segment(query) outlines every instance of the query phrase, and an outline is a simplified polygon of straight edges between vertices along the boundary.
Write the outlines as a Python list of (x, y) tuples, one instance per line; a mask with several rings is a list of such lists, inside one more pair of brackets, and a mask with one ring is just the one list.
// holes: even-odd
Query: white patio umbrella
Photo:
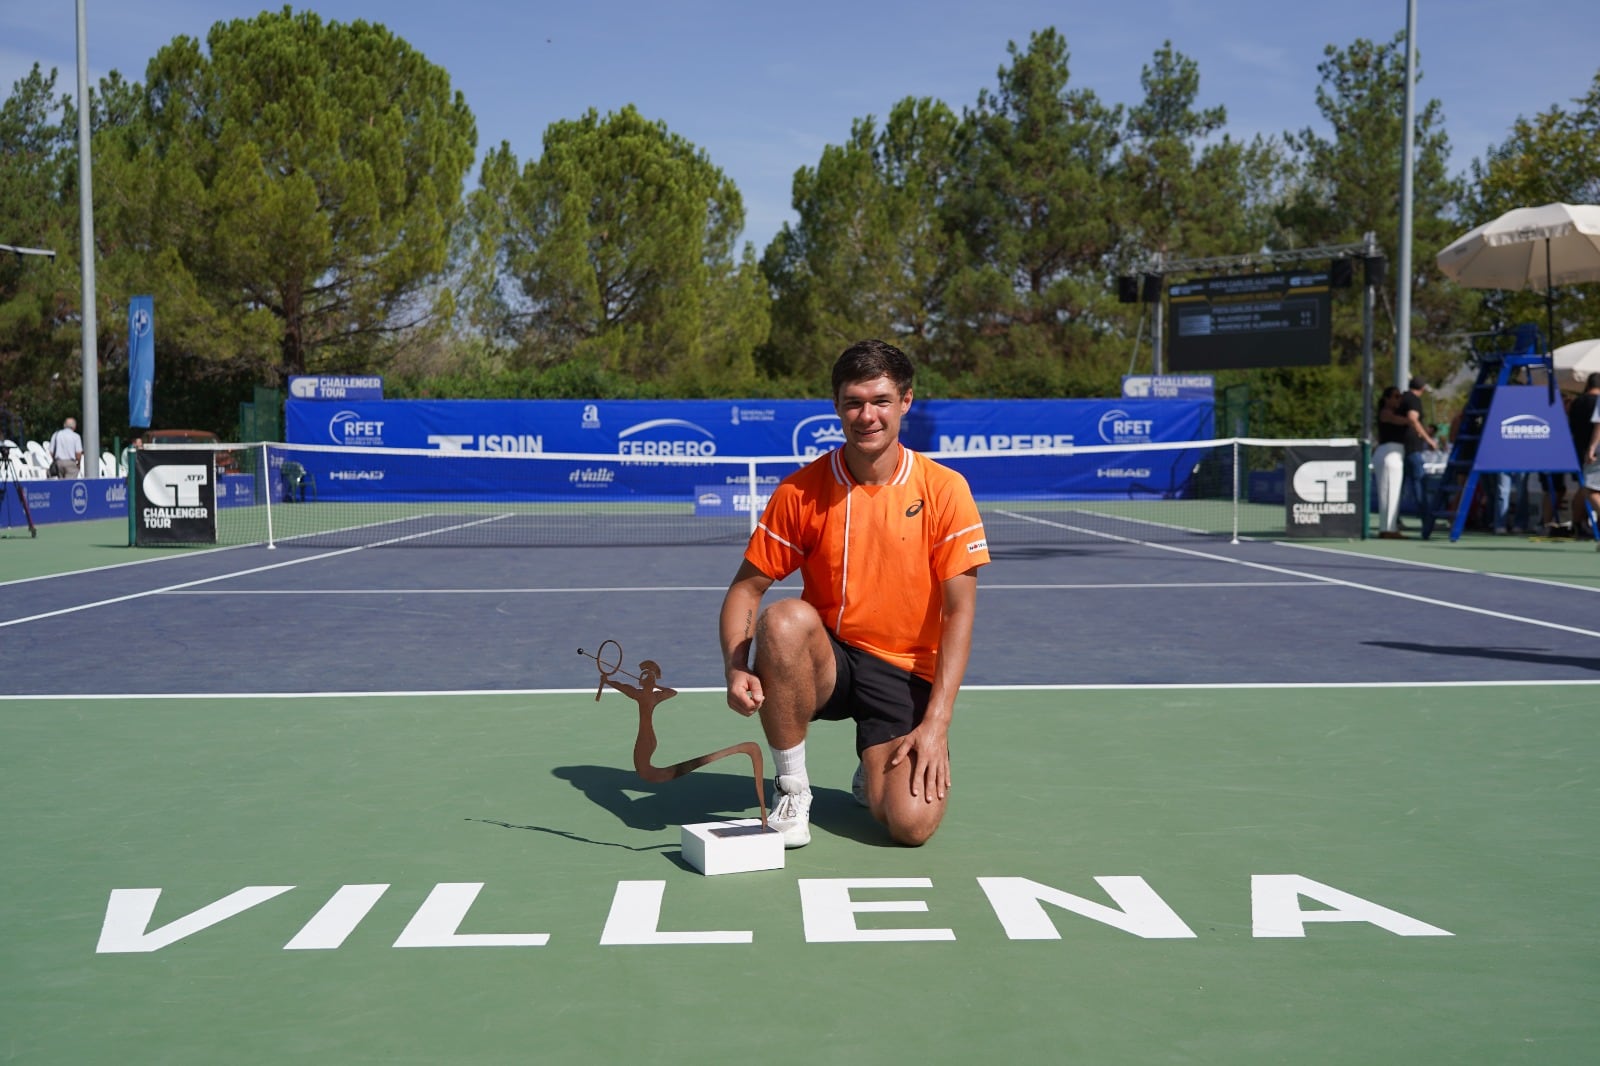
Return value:
[(1451, 243), (1437, 255), (1437, 264), (1444, 274), (1466, 287), (1487, 289), (1546, 290), (1548, 344), (1553, 345), (1553, 286), (1600, 280), (1600, 205), (1553, 204), (1514, 209), (1472, 230)]
[(1555, 349), (1553, 353), (1554, 368), (1562, 389), (1569, 392), (1582, 392), (1585, 380), (1590, 373), (1600, 372), (1600, 339), (1590, 339), (1567, 344)]

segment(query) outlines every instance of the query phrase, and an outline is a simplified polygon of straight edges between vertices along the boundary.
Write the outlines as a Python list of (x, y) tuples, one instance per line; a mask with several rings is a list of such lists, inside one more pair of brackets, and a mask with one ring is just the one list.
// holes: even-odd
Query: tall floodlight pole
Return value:
[(1397, 329), (1395, 383), (1398, 388), (1405, 389), (1410, 377), (1410, 346), (1412, 267), (1414, 139), (1416, 32), (1416, 0), (1408, 0), (1407, 13), (1404, 102), (1399, 243), (1397, 259), (1397, 296), (1396, 303)]
[(82, 416), (85, 476), (98, 476), (100, 457), (100, 437), (97, 368), (97, 333), (92, 181), (85, 0), (76, 0), (80, 214), (80, 247), (82, 302)]

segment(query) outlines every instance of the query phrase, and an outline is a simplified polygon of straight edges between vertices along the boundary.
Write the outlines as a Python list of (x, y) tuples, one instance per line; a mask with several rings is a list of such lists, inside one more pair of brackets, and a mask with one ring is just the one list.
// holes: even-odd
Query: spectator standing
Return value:
[(1402, 397), (1402, 413), (1407, 422), (1404, 441), (1405, 461), (1403, 495), (1407, 495), (1415, 502), (1424, 540), (1431, 538), (1434, 524), (1433, 494), (1428, 490), (1426, 472), (1426, 451), (1439, 451), (1439, 444), (1423, 420), (1422, 394), (1427, 387), (1420, 378), (1411, 378)]
[(51, 461), (50, 476), (60, 478), (75, 478), (79, 476), (83, 457), (83, 442), (77, 431), (77, 424), (75, 418), (67, 417), (62, 427), (52, 435), (46, 448)]

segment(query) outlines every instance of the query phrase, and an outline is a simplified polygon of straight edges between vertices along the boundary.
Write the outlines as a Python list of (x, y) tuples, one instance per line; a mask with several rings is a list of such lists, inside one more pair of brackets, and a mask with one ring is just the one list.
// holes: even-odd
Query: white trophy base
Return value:
[(759, 818), (681, 825), (682, 855), (688, 863), (705, 875), (711, 875), (779, 869), (784, 867), (785, 852), (782, 834), (770, 828), (763, 829)]

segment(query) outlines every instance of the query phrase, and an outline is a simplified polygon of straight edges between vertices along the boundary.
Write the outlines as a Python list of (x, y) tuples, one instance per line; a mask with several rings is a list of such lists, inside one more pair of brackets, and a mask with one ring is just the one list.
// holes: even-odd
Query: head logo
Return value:
[(1113, 444), (1150, 442), (1153, 425), (1153, 420), (1135, 418), (1123, 409), (1111, 409), (1101, 416), (1098, 423), (1098, 434), (1103, 442)]
[(146, 499), (152, 505), (158, 507), (197, 507), (201, 505), (200, 488), (209, 482), (209, 471), (207, 466), (199, 464), (172, 464), (157, 466), (148, 471), (142, 481), (142, 485)]
[(796, 425), (792, 438), (793, 454), (811, 458), (842, 445), (845, 439), (843, 427), (836, 413), (808, 417)]
[(905, 515), (908, 519), (916, 516), (923, 510), (924, 504), (924, 500), (919, 498), (910, 506), (905, 510)]
[(710, 456), (717, 454), (714, 434), (697, 424), (680, 419), (664, 418), (638, 423), (619, 432), (618, 437), (619, 454), (632, 457), (668, 459), (672, 458)]
[(1545, 420), (1533, 414), (1523, 414), (1504, 419), (1500, 425), (1501, 438), (1505, 440), (1548, 440), (1551, 436), (1551, 428)]
[(329, 435), (332, 442), (338, 445), (383, 446), (383, 421), (363, 419), (359, 413), (348, 409), (339, 411), (329, 421)]
[(1301, 500), (1313, 503), (1348, 503), (1350, 486), (1355, 480), (1355, 463), (1347, 460), (1313, 460), (1301, 464), (1295, 471), (1293, 477), (1294, 494)]

